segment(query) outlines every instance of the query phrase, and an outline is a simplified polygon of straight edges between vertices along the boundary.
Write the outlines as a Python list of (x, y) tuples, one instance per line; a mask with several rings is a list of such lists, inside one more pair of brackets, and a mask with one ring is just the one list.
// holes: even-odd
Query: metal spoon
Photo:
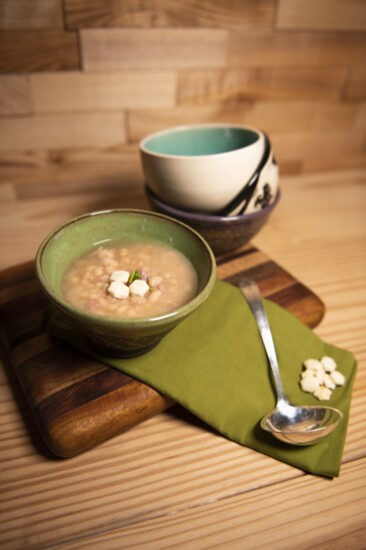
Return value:
[(280, 376), (275, 348), (269, 324), (258, 287), (254, 281), (248, 280), (242, 280), (239, 287), (245, 297), (256, 320), (269, 362), (272, 370), (277, 391), (277, 403), (275, 409), (263, 417), (260, 424), (263, 429), (270, 432), (281, 441), (295, 445), (309, 445), (315, 443), (329, 434), (334, 430), (343, 416), (341, 412), (334, 408), (323, 406), (294, 406), (290, 404), (286, 397)]

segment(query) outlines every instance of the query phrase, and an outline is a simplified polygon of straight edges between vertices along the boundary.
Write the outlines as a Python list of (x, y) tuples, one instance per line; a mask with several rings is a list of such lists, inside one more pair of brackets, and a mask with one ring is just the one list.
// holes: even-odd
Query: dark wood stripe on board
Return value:
[[(251, 267), (247, 269), (242, 270), (231, 275), (224, 279), (228, 282), (232, 284), (239, 284), (240, 278), (244, 278), (252, 279), (259, 283), (264, 279), (268, 279), (278, 275), (279, 271), (278, 267), (273, 261), (268, 261), (257, 266)], [(290, 278), (292, 282), (294, 278)]]
[(15, 298), (3, 304), (0, 308), (0, 321), (5, 338), (8, 342), (10, 349), (12, 349), (24, 341), (35, 336), (44, 330), (44, 312), (48, 303), (46, 298), (42, 291), (37, 291), (18, 298)]
[(21, 283), (34, 279), (35, 275), (34, 261), (33, 260), (4, 270), (0, 273), (0, 291), (4, 289), (8, 289)]
[(306, 298), (310, 295), (309, 290), (305, 286), (300, 283), (293, 283), (290, 287), (284, 288), (273, 293), (268, 294), (267, 298), (272, 301), (284, 308), (287, 309), (293, 305)]
[(78, 378), (82, 380), (98, 373), (102, 370), (106, 370), (109, 368), (94, 360), (66, 343), (50, 338), (50, 347), (37, 353), (36, 352), (24, 360), (20, 360), (17, 366), (17, 371), (20, 376), (25, 379), (29, 385), (33, 385), (41, 389), (43, 385), (50, 386), (53, 381), (53, 390), (59, 386), (64, 386), (69, 379), (71, 384), (75, 379), (75, 372), (79, 373)]
[(108, 368), (96, 374), (79, 382), (52, 394), (50, 396), (39, 403), (37, 408), (40, 415), (47, 418), (47, 423), (51, 423), (61, 416), (103, 396), (132, 382), (131, 377), (113, 369)]
[(323, 317), (325, 312), (325, 306), (321, 300), (309, 291), (307, 287), (300, 283), (295, 283), (290, 286), (291, 287), (284, 288), (267, 296), (267, 298), (292, 313), (311, 328), (313, 328), (319, 324)]

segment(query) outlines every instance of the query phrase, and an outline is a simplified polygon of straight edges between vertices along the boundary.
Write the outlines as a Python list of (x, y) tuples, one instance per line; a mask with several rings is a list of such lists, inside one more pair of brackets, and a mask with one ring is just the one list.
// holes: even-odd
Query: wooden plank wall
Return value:
[[(88, 178), (106, 184), (128, 179), (138, 165), (137, 143), (147, 133), (176, 124), (223, 121), (258, 126), (267, 131), (273, 143), (282, 173), (296, 173), (364, 166), (366, 162), (366, 1), (360, 0), (157, 0), (2, 0), (0, 4), (0, 177), (23, 182), (30, 167), (33, 176), (49, 181), (73, 176), (80, 181)], [(98, 170), (89, 169), (93, 162), (98, 164)]]

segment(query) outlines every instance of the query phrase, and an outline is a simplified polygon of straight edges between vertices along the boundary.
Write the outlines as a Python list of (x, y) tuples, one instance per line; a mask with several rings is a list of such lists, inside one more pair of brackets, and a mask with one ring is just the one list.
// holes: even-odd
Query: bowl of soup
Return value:
[(50, 233), (41, 244), (36, 255), (36, 273), (44, 292), (52, 304), (93, 346), (107, 355), (125, 357), (140, 355), (155, 347), (161, 339), (198, 308), (208, 298), (216, 279), (216, 266), (213, 252), (202, 236), (190, 227), (179, 221), (158, 213), (140, 210), (124, 209), (116, 209), (105, 211), (88, 213), (67, 222)]

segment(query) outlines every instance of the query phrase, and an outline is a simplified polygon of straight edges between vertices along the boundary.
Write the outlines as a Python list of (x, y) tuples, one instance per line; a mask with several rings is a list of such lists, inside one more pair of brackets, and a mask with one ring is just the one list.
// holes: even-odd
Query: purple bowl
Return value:
[(261, 210), (253, 213), (236, 216), (219, 216), (196, 213), (179, 209), (165, 202), (161, 199), (146, 186), (145, 193), (152, 209), (157, 212), (162, 213), (179, 220), (196, 230), (203, 236), (210, 246), (216, 256), (232, 251), (247, 243), (257, 234), (267, 221), (270, 215), (280, 200), (280, 191), (278, 191), (274, 202)]

